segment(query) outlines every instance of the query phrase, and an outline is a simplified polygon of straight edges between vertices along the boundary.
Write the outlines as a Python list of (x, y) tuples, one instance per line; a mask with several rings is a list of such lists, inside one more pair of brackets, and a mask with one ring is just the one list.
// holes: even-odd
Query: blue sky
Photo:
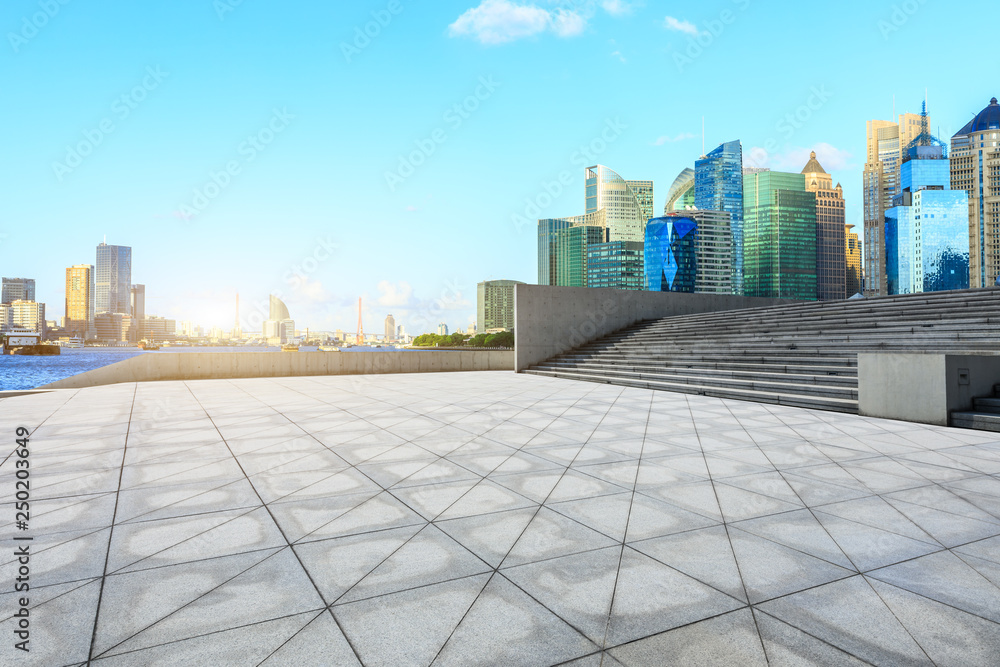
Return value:
[(254, 308), (272, 292), (282, 295), (299, 327), (356, 330), (358, 296), (365, 298), (364, 329), (380, 332), (389, 312), (412, 333), (467, 324), (475, 317), (475, 284), (486, 279), (536, 280), (535, 219), (583, 213), (583, 167), (599, 161), (629, 179), (654, 179), (658, 211), (676, 174), (701, 154), (703, 115), (707, 148), (738, 138), (757, 164), (798, 172), (812, 148), (845, 189), (848, 221), (861, 224), (860, 196), (866, 120), (906, 111), (918, 112), (926, 90), (934, 129), (947, 138), (1000, 91), (983, 87), (984, 48), (994, 40), (995, 3), (845, 1), (830, 9), (820, 4), (722, 0), (701, 3), (546, 0), (355, 0), (351, 2), (228, 0), (135, 3), (118, 0), (7, 0), (0, 11), (4, 159), (0, 163), (0, 275), (34, 277), (50, 320), (63, 316), (65, 266), (92, 262), (100, 240), (133, 247), (133, 282), (146, 284), (148, 313), (230, 328), (239, 293), (245, 327), (260, 322)]

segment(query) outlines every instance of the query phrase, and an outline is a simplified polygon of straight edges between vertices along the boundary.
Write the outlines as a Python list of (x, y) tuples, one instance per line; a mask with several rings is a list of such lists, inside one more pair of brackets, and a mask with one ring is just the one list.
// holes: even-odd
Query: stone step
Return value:
[(991, 413), (1000, 414), (1000, 398), (994, 397), (985, 397), (983, 398), (975, 398), (973, 404), (974, 410), (977, 412)]
[(537, 375), (641, 388), (693, 394), (729, 399), (733, 399), (849, 413), (857, 413), (857, 400), (782, 393), (778, 392), (759, 391), (663, 382), (648, 380), (611, 380), (601, 375), (564, 374), (555, 372), (530, 369), (523, 372)]
[(983, 430), (987, 431), (1000, 432), (1000, 414), (988, 412), (968, 411), (970, 412), (954, 412), (951, 416), (951, 426), (956, 427)]
[(797, 395), (805, 395), (857, 400), (858, 391), (856, 382), (853, 386), (837, 386), (799, 382), (796, 378), (787, 377), (783, 379), (752, 379), (714, 378), (664, 373), (638, 373), (616, 370), (589, 371), (557, 366), (544, 368), (536, 365), (533, 369), (557, 374), (562, 377), (589, 376), (598, 376), (618, 380), (660, 382), (678, 385), (691, 385), (763, 392), (770, 392)]
[(538, 364), (536, 368), (547, 370), (560, 370), (565, 369), (595, 373), (606, 372), (610, 373), (623, 372), (648, 376), (669, 376), (707, 378), (726, 378), (738, 380), (748, 380), (757, 379), (771, 381), (785, 381), (806, 384), (858, 387), (858, 375), (814, 374), (723, 369), (711, 369), (676, 367), (665, 367), (638, 365), (587, 363), (578, 363), (555, 360)]
[(857, 377), (857, 365), (803, 365), (779, 361), (771, 363), (717, 362), (688, 360), (681, 358), (658, 362), (641, 357), (620, 359), (599, 355), (590, 356), (582, 355), (567, 355), (554, 358), (551, 362), (564, 362), (577, 365), (593, 364), (611, 366), (622, 364), (635, 369), (639, 368), (647, 370), (666, 369), (689, 369), (695, 371), (726, 371), (756, 373), (780, 373), (810, 375), (849, 377)]

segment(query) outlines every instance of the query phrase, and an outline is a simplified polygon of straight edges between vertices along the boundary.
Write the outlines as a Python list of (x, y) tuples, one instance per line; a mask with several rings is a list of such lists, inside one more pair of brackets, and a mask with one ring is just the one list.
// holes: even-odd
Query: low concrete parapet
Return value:
[(972, 410), (974, 398), (992, 395), (994, 384), (1000, 384), (1000, 354), (974, 353), (907, 352), (903, 353), (858, 353), (859, 411), (861, 415), (948, 426), (951, 412)]
[(720, 294), (661, 292), (575, 287), (560, 287), (520, 284), (515, 286), (515, 370), (519, 372), (550, 358), (643, 320), (674, 316), (798, 303), (785, 299), (748, 297)]
[(126, 382), (332, 375), (514, 370), (514, 351), (461, 351), (408, 350), (403, 351), (332, 352), (169, 353), (165, 352), (144, 354), (113, 364), (76, 375), (40, 387), (46, 389), (77, 388)]

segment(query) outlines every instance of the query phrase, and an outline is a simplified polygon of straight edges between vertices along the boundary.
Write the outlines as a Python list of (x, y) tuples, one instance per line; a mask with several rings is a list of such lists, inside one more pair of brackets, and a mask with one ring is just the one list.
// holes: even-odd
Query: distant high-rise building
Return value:
[(969, 208), (970, 287), (991, 287), (1000, 275), (1000, 105), (994, 96), (989, 104), (952, 137), (950, 158), (951, 178), (951, 190), (966, 190)]
[(695, 237), (695, 249), (697, 272), (694, 291), (701, 293), (732, 294), (732, 249), (730, 215), (722, 211), (705, 211), (692, 208), (685, 211), (676, 211), (665, 214), (670, 217), (691, 219), (697, 226), (697, 233)]
[(682, 211), (696, 207), (694, 184), (695, 186), (695, 171), (690, 168), (684, 168), (676, 178), (668, 191), (667, 198), (663, 213), (667, 215), (674, 211)]
[(654, 189), (654, 185), (653, 181), (626, 180), (625, 183), (635, 196), (639, 204), (642, 213), (643, 223), (655, 217)]
[(742, 150), (740, 140), (725, 142), (696, 161), (694, 190), (696, 208), (703, 210), (723, 211), (730, 214), (732, 246), (732, 288), (734, 294), (744, 294), (744, 236), (743, 228), (744, 212)]
[(644, 259), (644, 243), (627, 241), (614, 241), (610, 242), (592, 243), (587, 245), (586, 270), (586, 286), (594, 288), (609, 288), (629, 290), (645, 290)]
[(484, 333), (493, 330), (514, 330), (514, 298), (515, 286), (524, 283), (512, 280), (494, 280), (477, 283), (477, 323)]
[(910, 147), (900, 169), (900, 192), (893, 200), (894, 206), (886, 211), (884, 236), (885, 244), (887, 294), (905, 294), (969, 288), (969, 207), (967, 191), (950, 189), (951, 168), (942, 145), (918, 140), (918, 144)]
[(131, 248), (126, 246), (118, 246), (102, 243), (97, 246), (95, 270), (95, 313), (107, 312), (129, 314), (131, 310)]
[(275, 295), (269, 295), (269, 319), (263, 323), (263, 337), (269, 340), (269, 344), (285, 344), (295, 337), (295, 325), (284, 302)]
[(861, 245), (858, 234), (852, 231), (855, 225), (845, 225), (846, 290), (848, 298), (862, 292), (862, 254)]
[(94, 331), (94, 266), (87, 264), (82, 264), (66, 268), (65, 305), (65, 328), (71, 335), (87, 338), (93, 337)]
[(447, 324), (442, 322), (438, 326), (438, 335), (445, 336), (449, 335), (449, 330)]
[(35, 287), (35, 280), (23, 278), (10, 278), (4, 277), (2, 280), (2, 298), (0, 298), (0, 302), (10, 304), (18, 300), (29, 301), (33, 302), (36, 300)]
[(146, 318), (145, 309), (145, 286), (141, 284), (133, 284), (130, 289), (130, 313), (133, 319), (133, 329), (131, 333), (131, 338), (137, 342), (146, 338), (145, 329), (145, 322)]
[(647, 223), (644, 246), (644, 267), (646, 279), (646, 289), (653, 291), (676, 292), (694, 292), (697, 275), (697, 262), (696, 249), (697, 223), (689, 217), (662, 217), (653, 219)]
[(863, 241), (865, 283), (863, 292), (867, 296), (878, 296), (886, 293), (884, 221), (885, 211), (892, 207), (892, 199), (900, 192), (899, 169), (907, 149), (920, 133), (922, 125), (920, 114), (905, 113), (898, 116), (898, 122), (875, 120), (867, 121), (867, 137), (866, 160), (863, 175), (864, 232)]
[(396, 339), (396, 329), (395, 320), (390, 313), (385, 320), (385, 341), (391, 341)]
[(11, 302), (12, 326), (17, 329), (39, 333), (44, 337), (46, 332), (45, 304), (32, 301), (18, 299)]
[[(155, 342), (171, 341), (176, 339), (176, 320), (153, 316), (149, 316), (145, 318), (142, 328), (145, 339)], [(213, 337), (222, 337), (218, 335)], [(220, 332), (213, 332), (217, 334)]]
[(405, 342), (406, 338), (405, 327), (402, 325), (397, 325), (397, 340)]
[(104, 312), (95, 314), (95, 327), (97, 339), (107, 342), (124, 342), (129, 340), (130, 333), (132, 326), (132, 317), (126, 313), (118, 313)]
[(816, 195), (816, 260), (817, 300), (838, 300), (846, 298), (845, 215), (845, 205), (841, 184), (833, 188), (832, 178), (819, 163), (813, 150), (809, 160), (801, 172), (805, 177), (806, 190)]
[(586, 286), (586, 272), (587, 245), (591, 243), (601, 243), (607, 240), (607, 231), (605, 209), (584, 215), (554, 219), (543, 219), (538, 221), (538, 284), (543, 285), (574, 286)]
[(815, 300), (817, 293), (816, 261), (816, 194), (806, 191), (804, 175), (772, 171), (747, 174), (744, 183), (743, 229), (744, 249), (743, 292), (746, 296)]
[[(648, 219), (647, 214), (652, 215), (653, 206), (652, 181), (626, 181), (614, 171), (604, 165), (596, 165), (585, 169), (585, 215), (604, 211), (609, 241), (643, 241), (644, 226)], [(641, 189), (639, 194), (628, 183), (636, 184)], [(644, 190), (648, 185), (648, 193)]]

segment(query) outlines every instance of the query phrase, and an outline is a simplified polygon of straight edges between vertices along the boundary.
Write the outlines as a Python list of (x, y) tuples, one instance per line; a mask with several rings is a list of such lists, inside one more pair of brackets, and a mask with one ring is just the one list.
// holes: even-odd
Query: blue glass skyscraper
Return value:
[(102, 243), (96, 248), (95, 314), (107, 312), (114, 313), (131, 314), (131, 248), (126, 246), (118, 246)]
[(725, 142), (696, 161), (694, 190), (696, 207), (701, 210), (722, 211), (730, 214), (730, 220), (732, 243), (732, 286), (734, 294), (743, 294), (743, 273), (744, 263), (743, 240), (743, 187), (742, 150), (740, 140)]
[(697, 234), (697, 224), (693, 219), (684, 217), (660, 217), (648, 221), (645, 234), (644, 253), (644, 261), (647, 290), (694, 293), (696, 284), (697, 272), (696, 238)]
[(969, 219), (968, 196), (964, 190), (950, 190), (950, 165), (940, 146), (911, 146), (900, 170), (901, 192), (893, 200), (893, 207), (887, 210), (885, 216), (886, 266), (888, 294), (904, 294), (969, 288)]

